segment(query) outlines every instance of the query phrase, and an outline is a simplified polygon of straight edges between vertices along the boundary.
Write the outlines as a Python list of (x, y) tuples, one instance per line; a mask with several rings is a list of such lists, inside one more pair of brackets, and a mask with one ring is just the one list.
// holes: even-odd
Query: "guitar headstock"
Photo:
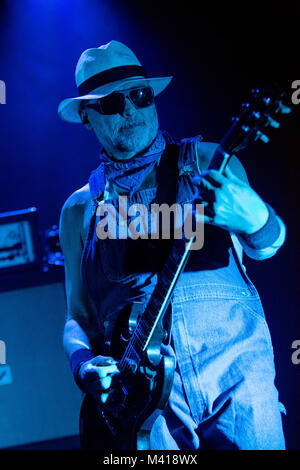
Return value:
[(278, 121), (281, 114), (286, 114), (290, 113), (291, 109), (283, 103), (286, 94), (275, 89), (271, 90), (267, 90), (253, 89), (249, 100), (242, 105), (242, 110), (238, 117), (233, 118), (233, 123), (231, 127), (220, 142), (222, 148), (229, 154), (235, 153), (242, 149), (247, 147), (250, 143), (259, 140), (266, 143), (270, 140), (264, 132), (267, 127), (277, 128), (281, 125)]

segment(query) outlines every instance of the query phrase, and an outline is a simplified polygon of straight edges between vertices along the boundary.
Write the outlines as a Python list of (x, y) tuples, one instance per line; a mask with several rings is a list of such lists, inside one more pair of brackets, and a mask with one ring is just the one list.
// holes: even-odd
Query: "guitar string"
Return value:
[[(134, 332), (127, 347), (120, 363), (121, 368), (127, 361), (138, 357), (140, 360), (140, 355), (136, 351), (136, 345), (141, 349), (145, 343), (147, 337), (144, 332), (145, 328), (147, 332), (147, 326), (151, 328), (154, 322), (155, 318), (153, 312), (149, 322), (147, 317), (142, 318)], [(151, 309), (148, 307), (147, 311), (145, 310), (144, 314), (150, 311), (151, 314)], [(135, 356), (135, 358), (131, 356), (132, 352)]]

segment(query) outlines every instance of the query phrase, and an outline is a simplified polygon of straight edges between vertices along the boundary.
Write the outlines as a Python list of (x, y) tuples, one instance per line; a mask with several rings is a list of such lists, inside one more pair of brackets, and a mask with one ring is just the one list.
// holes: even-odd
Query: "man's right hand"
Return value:
[(105, 403), (110, 393), (113, 376), (119, 373), (119, 370), (117, 366), (117, 362), (111, 357), (98, 355), (94, 358), (83, 363), (80, 367), (78, 373), (78, 378), (84, 389), (89, 393), (90, 393), (95, 400), (100, 403)]

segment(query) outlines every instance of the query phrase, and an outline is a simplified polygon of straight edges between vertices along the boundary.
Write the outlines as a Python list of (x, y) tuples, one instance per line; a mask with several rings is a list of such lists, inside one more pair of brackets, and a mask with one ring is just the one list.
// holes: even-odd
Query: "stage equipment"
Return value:
[(17, 270), (37, 266), (41, 259), (41, 252), (38, 233), (37, 216), (37, 211), (35, 207), (8, 212), (0, 213), (0, 272), (6, 272), (12, 270)]

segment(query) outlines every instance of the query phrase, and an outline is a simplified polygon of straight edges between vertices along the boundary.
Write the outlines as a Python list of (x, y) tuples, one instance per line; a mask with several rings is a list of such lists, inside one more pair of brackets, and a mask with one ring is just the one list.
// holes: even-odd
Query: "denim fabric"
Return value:
[[(228, 232), (211, 226), (205, 226), (204, 246), (201, 250), (193, 251), (175, 290), (172, 302), (172, 317), (171, 344), (163, 347), (163, 352), (176, 356), (176, 368), (174, 384), (167, 406), (154, 423), (151, 434), (151, 449), (159, 450), (188, 449), (284, 449), (284, 444), (278, 395), (274, 385), (275, 371), (271, 339), (258, 293), (245, 272)], [(91, 202), (92, 214), (89, 233), (84, 248), (81, 267), (82, 279), (90, 296), (96, 304), (98, 329), (93, 335), (110, 334), (120, 311), (127, 302), (139, 299), (148, 300), (157, 282), (157, 270), (161, 267), (170, 246), (170, 241), (136, 240), (99, 240), (95, 234), (97, 202)], [(193, 139), (186, 139), (177, 145), (177, 161), (179, 156), (179, 174), (168, 173), (168, 164), (164, 170), (163, 185), (171, 190), (176, 178), (176, 201), (183, 204), (192, 200), (195, 191), (190, 180), (194, 173), (194, 157), (193, 146), (200, 137)], [(128, 203), (141, 202), (148, 207), (157, 197), (158, 188), (149, 187), (128, 196)], [(170, 160), (171, 149), (167, 146), (161, 162)], [(119, 201), (111, 200), (116, 208)]]
[(177, 363), (174, 384), (168, 404), (161, 416), (156, 421), (151, 432), (151, 450), (171, 449), (241, 449), (254, 450), (285, 449), (281, 418), (282, 405), (278, 400), (278, 393), (274, 385), (275, 373), (271, 340), (258, 294), (252, 288), (247, 290), (244, 286), (218, 285), (209, 282), (209, 276), (202, 276), (202, 284), (194, 274), (185, 273), (176, 290), (172, 304), (173, 326), (172, 346), (166, 347), (165, 353), (174, 354), (172, 350), (176, 351)]

